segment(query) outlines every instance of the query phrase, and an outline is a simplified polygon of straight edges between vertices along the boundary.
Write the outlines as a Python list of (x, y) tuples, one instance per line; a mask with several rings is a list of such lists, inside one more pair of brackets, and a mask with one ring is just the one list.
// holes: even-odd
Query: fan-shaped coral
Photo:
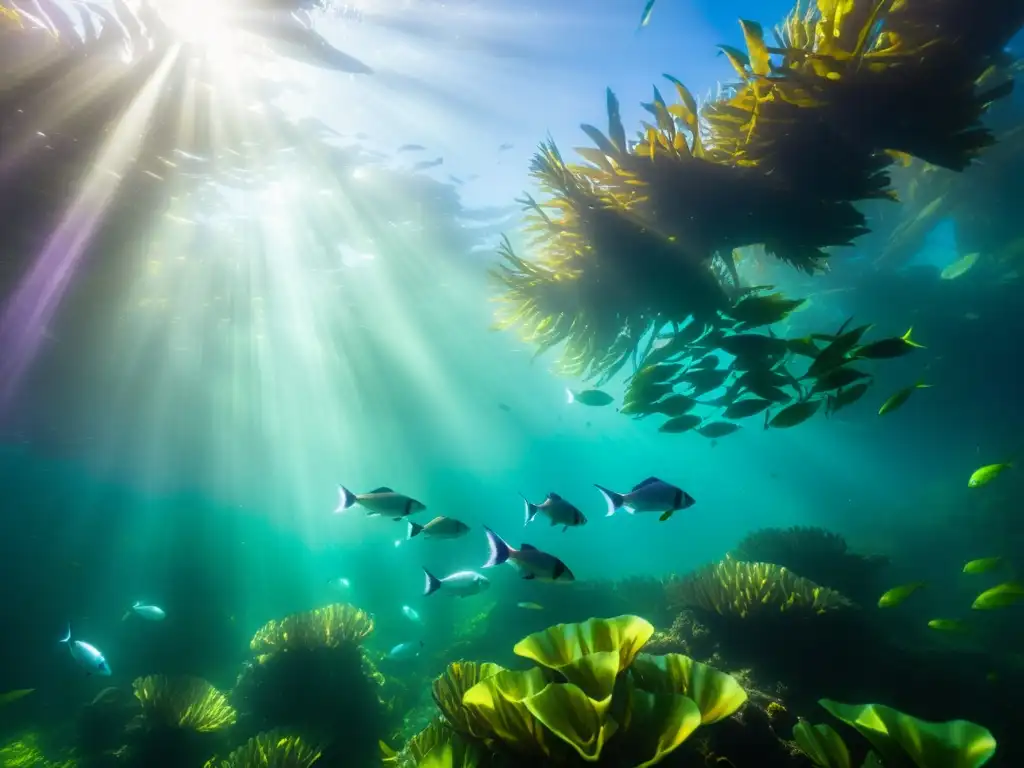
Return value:
[(199, 678), (189, 677), (171, 677), (156, 675), (136, 679), (133, 684), (134, 693), (142, 708), (141, 717), (147, 727), (190, 729), (197, 732), (211, 732), (225, 728), (235, 723), (236, 713), (223, 694), (206, 681)]
[(381, 698), (383, 679), (360, 644), (373, 632), (373, 621), (365, 612), (351, 605), (336, 604), (269, 622), (256, 633), (249, 646), (257, 656), (243, 669), (233, 693), (233, 699), (241, 711), (243, 728), (250, 733), (259, 732), (267, 723), (296, 732), (321, 746), (326, 760), (336, 760), (341, 753), (353, 761), (368, 759), (377, 752), (378, 741), (388, 735), (390, 713)]
[(225, 760), (212, 759), (206, 763), (205, 768), (310, 768), (321, 758), (321, 751), (304, 742), (301, 738), (275, 731), (255, 735), (243, 745), (229, 754)]
[(740, 541), (731, 556), (740, 561), (769, 563), (781, 566), (821, 585), (837, 590), (857, 602), (871, 599), (878, 591), (878, 576), (888, 560), (884, 557), (860, 555), (850, 551), (845, 540), (841, 535), (816, 527), (795, 526), (788, 528), (765, 528), (751, 532)]
[(486, 727), (477, 722), (470, 712), (463, 704), (463, 698), (466, 692), (480, 682), (505, 670), (500, 665), (489, 663), (463, 662), (455, 662), (448, 665), (443, 674), (432, 682), (432, 692), (435, 703), (449, 725), (457, 731), (478, 738), (484, 738), (486, 734)]
[(307, 612), (291, 615), (279, 620), (271, 620), (257, 631), (250, 642), (250, 649), (257, 654), (265, 654), (278, 651), (307, 650), (318, 648), (332, 648), (344, 645), (357, 645), (372, 633), (374, 627), (372, 618), (362, 610), (347, 604), (333, 604)]
[(751, 563), (727, 558), (718, 563), (707, 566), (678, 581), (669, 584), (670, 597), (678, 608), (694, 608), (723, 615), (729, 614), (741, 618), (759, 614), (802, 613), (818, 614), (851, 608), (853, 603), (836, 591), (816, 584), (792, 573), (783, 567), (767, 563)]

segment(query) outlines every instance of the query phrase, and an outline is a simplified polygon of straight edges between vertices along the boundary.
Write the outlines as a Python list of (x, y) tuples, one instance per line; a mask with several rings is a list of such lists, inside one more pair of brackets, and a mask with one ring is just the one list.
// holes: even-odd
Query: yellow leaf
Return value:
[(748, 51), (751, 69), (755, 74), (765, 76), (770, 73), (770, 55), (764, 39), (763, 29), (759, 23), (741, 19), (740, 23)]

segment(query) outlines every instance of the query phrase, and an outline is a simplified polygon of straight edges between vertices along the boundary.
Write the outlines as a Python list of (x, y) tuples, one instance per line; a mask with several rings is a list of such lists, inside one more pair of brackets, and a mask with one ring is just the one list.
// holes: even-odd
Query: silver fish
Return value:
[(422, 526), (409, 520), (407, 540), (421, 534), (429, 538), (452, 539), (465, 535), (469, 530), (469, 526), (459, 520), (442, 516), (438, 516)]
[(686, 491), (654, 477), (650, 477), (635, 486), (629, 493), (623, 494), (617, 493), (599, 485), (595, 485), (604, 496), (608, 506), (607, 516), (611, 516), (619, 509), (624, 508), (631, 514), (638, 512), (661, 512), (660, 520), (665, 521), (676, 511), (688, 508), (696, 502)]
[(509, 545), (490, 529), (485, 527), (490, 549), (490, 556), (484, 567), (493, 567), (507, 562), (519, 571), (524, 579), (548, 582), (575, 582), (575, 577), (566, 565), (559, 558), (539, 550), (531, 545), (524, 543), (519, 550)]
[(154, 605), (145, 605), (140, 602), (136, 602), (124, 616), (125, 620), (132, 615), (136, 615), (146, 620), (155, 622), (162, 621), (166, 618), (166, 614), (164, 610)]
[(102, 653), (94, 646), (86, 642), (77, 640), (71, 641), (71, 628), (69, 623), (66, 636), (59, 641), (68, 645), (72, 658), (90, 674), (96, 674), (102, 676), (111, 676), (111, 669)]
[(451, 574), (441, 579), (436, 578), (424, 567), (425, 579), (426, 577), (424, 595), (429, 595), (443, 588), (444, 592), (453, 596), (464, 597), (477, 594), (489, 588), (490, 582), (486, 577), (473, 571), (462, 571)]
[(580, 510), (557, 494), (552, 492), (548, 494), (545, 500), (539, 504), (531, 503), (526, 497), (521, 495), (525, 503), (525, 524), (531, 523), (538, 513), (548, 517), (552, 526), (563, 525), (563, 532), (571, 526), (580, 526), (586, 524), (587, 520)]
[(393, 647), (386, 657), (391, 660), (408, 660), (419, 656), (421, 650), (424, 645), (422, 640), (418, 642), (411, 642), (401, 643)]
[(355, 494), (339, 484), (338, 488), (339, 500), (334, 512), (339, 513), (357, 504), (367, 509), (370, 516), (378, 515), (398, 520), (416, 512), (426, 509), (425, 505), (418, 501), (402, 494), (397, 493), (389, 487), (383, 486), (364, 494)]

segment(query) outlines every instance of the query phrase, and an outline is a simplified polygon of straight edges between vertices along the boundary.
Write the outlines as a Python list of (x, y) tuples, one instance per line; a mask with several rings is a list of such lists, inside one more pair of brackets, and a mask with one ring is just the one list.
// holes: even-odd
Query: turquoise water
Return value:
[[(964, 718), (991, 730), (1000, 746), (988, 765), (1015, 766), (1021, 754), (1008, 699), (1022, 678), (1020, 603), (973, 611), (977, 594), (1002, 582), (1019, 591), (1021, 475), (1013, 466), (983, 488), (968, 488), (972, 471), (1020, 456), (1018, 229), (1011, 209), (1020, 174), (990, 154), (933, 195), (950, 205), (895, 257), (896, 232), (927, 206), (927, 168), (892, 171), (901, 203), (864, 203), (871, 232), (830, 256), (828, 272), (811, 277), (753, 250), (738, 254), (740, 277), (810, 301), (771, 331), (793, 340), (869, 322), (871, 341), (912, 332), (925, 347), (879, 366), (863, 401), (788, 429), (763, 429), (760, 414), (723, 438), (660, 432), (663, 416), (633, 419), (618, 411), (629, 398), (632, 363), (600, 387), (615, 403), (591, 408), (565, 396), (597, 385), (558, 373), (561, 346), (540, 355), (524, 329), (496, 330), (495, 250), (503, 233), (521, 255), (537, 259), (516, 198), (541, 194), (528, 169), (536, 144), (549, 134), (565, 152), (588, 143), (578, 124), (606, 125), (604, 88), (616, 91), (628, 131), (648, 117), (639, 106), (664, 71), (680, 77), (705, 104), (735, 77), (716, 44), (744, 45), (735, 18), (781, 19), (787, 3), (657, 3), (648, 26), (636, 30), (643, 3), (394, 2), (314, 11), (315, 28), (334, 48), (373, 66), (373, 75), (335, 71), (283, 48), (211, 59), (207, 86), (186, 90), (156, 128), (142, 119), (143, 85), (110, 123), (122, 131), (77, 165), (30, 142), (45, 88), (0, 90), (3, 124), (23, 139), (0, 154), (47, 196), (0, 195), (0, 212), (12, 227), (3, 275), (0, 563), (0, 693), (29, 691), (0, 705), (0, 766), (212, 766), (255, 735), (276, 729), (323, 749), (318, 766), (379, 765), (378, 740), (399, 751), (401, 765), (422, 764), (407, 744), (445, 705), (430, 684), (459, 660), (527, 666), (514, 644), (553, 625), (634, 615), (651, 626), (651, 653), (686, 653), (737, 677), (750, 699), (706, 748), (737, 768), (809, 765), (787, 746), (797, 717), (833, 724), (816, 699), (885, 704), (932, 722)], [(795, 526), (842, 536), (849, 555), (792, 542), (763, 558), (857, 602), (837, 624), (750, 619), (680, 602), (678, 581), (735, 553), (749, 534)], [(182, 726), (176, 704), (147, 704), (147, 675), (201, 678), (226, 695), (234, 725), (204, 730)], [(408, 519), (457, 518), (470, 530), (454, 540), (409, 537), (408, 520), (369, 515), (362, 505), (336, 513), (339, 484), (358, 494), (386, 485), (427, 505)], [(598, 484), (623, 493), (655, 476), (696, 499), (672, 515), (607, 513)], [(530, 544), (570, 568), (574, 583), (547, 583), (506, 564), (488, 569), (487, 526), (516, 549)], [(188, 124), (205, 88), (213, 95), (209, 155), (131, 150), (132, 137), (169, 129), (173, 148), (203, 143), (166, 117)], [(578, 506), (588, 523), (566, 530), (539, 517), (525, 526), (523, 496), (538, 503), (553, 491)], [(440, 578), (462, 570), (485, 573), (489, 589), (464, 598), (424, 593), (424, 569)], [(579, 754), (520, 746), (467, 765), (580, 764)], [(102, 103), (102, 62), (76, 80), (55, 81), (53, 103)], [(113, 672), (106, 677), (59, 643), (69, 623), (73, 637), (99, 649)], [(310, 643), (295, 626), (261, 647), (260, 628), (297, 614), (316, 626)], [(885, 589), (928, 583), (897, 609), (876, 606)], [(598, 765), (640, 765), (621, 735)], [(86, 124), (81, 116), (37, 132), (56, 145)], [(891, 393), (926, 382), (891, 416), (877, 413)], [(662, 764), (708, 765), (691, 741)], [(1001, 124), (1018, 125), (1021, 106), (1012, 97), (998, 103)], [(978, 264), (952, 280), (939, 272), (972, 251)], [(312, 611), (354, 605), (339, 629)], [(963, 574), (966, 561), (1000, 557), (990, 574)], [(159, 605), (167, 619), (151, 623), (132, 611), (136, 603)], [(0, 84), (25, 77), (0, 52)], [(933, 618), (962, 622), (954, 632), (927, 628)], [(867, 745), (840, 728), (860, 760)], [(344, 634), (373, 621), (362, 643)], [(918, 768), (959, 766), (931, 757)]]

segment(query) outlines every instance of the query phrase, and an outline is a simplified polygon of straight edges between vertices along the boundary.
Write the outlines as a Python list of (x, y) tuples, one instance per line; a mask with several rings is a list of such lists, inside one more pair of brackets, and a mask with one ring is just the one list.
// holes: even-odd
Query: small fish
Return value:
[(427, 161), (422, 161), (415, 163), (412, 167), (413, 171), (425, 170), (431, 168), (439, 166), (443, 164), (443, 158), (439, 157), (435, 159)]
[(965, 632), (969, 630), (968, 624), (960, 620), (942, 619), (934, 619), (927, 622), (928, 627), (935, 630), (953, 632)]
[(766, 420), (766, 427), (779, 428), (789, 428), (801, 424), (816, 414), (821, 405), (822, 400), (805, 400), (788, 406), (777, 413), (770, 420)]
[(411, 607), (407, 605), (403, 605), (401, 609), (403, 614), (411, 621), (418, 623), (422, 621), (420, 616), (418, 612)]
[(650, 20), (656, 0), (647, 0), (642, 13), (639, 25), (639, 29), (647, 26)]
[(517, 602), (517, 607), (527, 610), (544, 610), (543, 606), (535, 602)]
[(425, 578), (426, 578), (424, 595), (430, 595), (443, 587), (445, 593), (455, 596), (464, 597), (477, 594), (489, 588), (490, 582), (486, 577), (473, 571), (460, 571), (438, 580), (424, 567)]
[(510, 143), (502, 143), (498, 148), (498, 152), (506, 151), (513, 148), (514, 145)]
[(911, 338), (912, 326), (904, 335), (880, 340), (855, 348), (851, 354), (855, 358), (876, 359), (888, 359), (902, 356), (916, 349), (923, 349), (923, 345), (919, 344)]
[(928, 388), (932, 385), (919, 382), (917, 384), (901, 389), (885, 401), (878, 411), (878, 415), (882, 416), (895, 410), (902, 406), (909, 398), (915, 389)]
[(914, 593), (926, 586), (926, 582), (916, 582), (895, 587), (889, 590), (882, 595), (878, 602), (878, 607), (883, 608), (890, 608), (898, 606), (902, 603)]
[(327, 582), (329, 587), (337, 591), (343, 591), (349, 589), (351, 585), (348, 578), (340, 577)]
[(406, 144), (399, 147), (395, 152), (401, 152), (422, 151), (426, 149), (423, 145), (415, 144)]
[(676, 434), (683, 433), (691, 430), (698, 426), (702, 423), (703, 419), (699, 416), (689, 414), (679, 416), (669, 419), (660, 426), (658, 431), (663, 433)]
[(499, 409), (505, 412), (510, 413), (512, 410), (510, 406), (500, 401), (497, 405)]
[(456, 519), (443, 516), (439, 516), (423, 525), (409, 521), (407, 540), (413, 538), (421, 533), (428, 538), (447, 539), (454, 539), (463, 536), (470, 530), (468, 525)]
[(410, 660), (419, 656), (420, 652), (424, 645), (423, 640), (416, 642), (411, 642), (401, 643), (393, 647), (388, 653), (387, 658), (394, 661), (401, 661)]
[(1024, 584), (1013, 582), (1007, 582), (991, 588), (981, 593), (972, 604), (972, 609), (981, 610), (988, 610), (1007, 607), (1024, 600)]
[(397, 493), (388, 487), (383, 486), (364, 494), (354, 494), (343, 486), (338, 486), (339, 501), (334, 513), (339, 513), (357, 504), (365, 508), (371, 517), (378, 515), (398, 520), (416, 512), (426, 509), (425, 505), (418, 501), (402, 494)]
[(997, 477), (1005, 470), (1013, 467), (1012, 462), (1006, 462), (983, 466), (978, 469), (969, 477), (968, 488), (976, 488), (986, 485)]
[(967, 273), (975, 264), (978, 260), (980, 254), (976, 252), (967, 254), (945, 267), (940, 274), (940, 278), (944, 280), (953, 280)]
[(525, 496), (521, 496), (525, 504), (525, 524), (529, 524), (539, 512), (549, 518), (551, 526), (563, 525), (563, 532), (569, 528), (586, 524), (587, 519), (578, 508), (552, 491), (541, 504), (531, 503)]
[(566, 387), (567, 404), (578, 403), (583, 405), (595, 407), (605, 406), (614, 402), (614, 398), (602, 391), (597, 389), (593, 389), (576, 392)]
[(717, 421), (719, 422), (708, 422), (696, 429), (697, 433), (707, 438), (718, 438), (726, 436), (735, 432), (741, 429), (740, 425), (728, 422)]
[(68, 645), (72, 658), (90, 674), (96, 674), (102, 676), (110, 676), (111, 672), (110, 666), (101, 652), (96, 647), (86, 642), (77, 640), (71, 641), (71, 628), (69, 623), (66, 635), (59, 641)]
[(166, 618), (166, 614), (164, 610), (154, 605), (144, 605), (140, 602), (136, 602), (124, 616), (122, 620), (125, 620), (132, 615), (137, 615), (146, 620), (156, 622), (162, 621)]
[(677, 487), (652, 476), (633, 487), (629, 493), (623, 494), (617, 493), (599, 485), (595, 485), (605, 498), (608, 506), (607, 516), (611, 516), (619, 509), (624, 508), (631, 514), (638, 512), (662, 512), (659, 520), (665, 521), (675, 512), (691, 506), (696, 502), (688, 493)]
[(995, 556), (972, 560), (965, 564), (962, 572), (966, 574), (981, 574), (990, 572), (999, 568), (1005, 560), (999, 556)]
[(828, 395), (828, 403), (826, 411), (829, 415), (833, 414), (845, 407), (858, 401), (867, 391), (871, 384), (868, 380), (839, 390), (833, 395)]
[(559, 558), (539, 550), (531, 545), (524, 543), (520, 549), (514, 549), (490, 529), (485, 527), (490, 549), (489, 559), (483, 567), (487, 568), (508, 563), (521, 573), (523, 579), (534, 580), (545, 582), (575, 582), (575, 577), (566, 565)]
[(18, 689), (6, 692), (0, 694), (0, 707), (14, 702), (32, 693), (36, 689)]
[(723, 416), (728, 419), (737, 419), (746, 418), (761, 413), (773, 403), (769, 400), (757, 398), (746, 398), (734, 402), (725, 409)]

